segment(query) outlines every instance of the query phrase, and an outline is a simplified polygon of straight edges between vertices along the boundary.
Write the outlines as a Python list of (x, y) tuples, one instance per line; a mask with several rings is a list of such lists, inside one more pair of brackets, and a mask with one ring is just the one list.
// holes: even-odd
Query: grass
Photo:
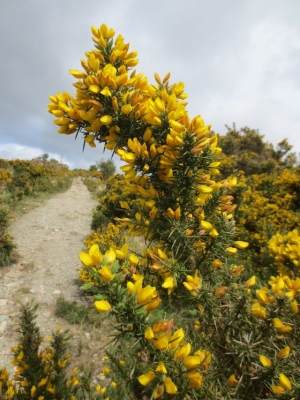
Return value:
[(96, 312), (94, 308), (89, 305), (79, 305), (75, 302), (70, 302), (66, 300), (62, 296), (57, 299), (56, 306), (55, 315), (62, 318), (66, 320), (71, 324), (81, 324), (92, 325), (96, 327), (100, 327), (103, 321), (103, 317)]
[(87, 187), (89, 191), (98, 197), (99, 192), (101, 192), (105, 187), (105, 185), (101, 179), (88, 177), (84, 179), (83, 182)]

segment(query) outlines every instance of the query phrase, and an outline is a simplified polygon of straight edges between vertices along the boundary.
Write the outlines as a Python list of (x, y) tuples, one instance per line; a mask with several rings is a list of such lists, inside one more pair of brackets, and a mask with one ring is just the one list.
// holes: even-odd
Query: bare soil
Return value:
[(56, 301), (59, 296), (63, 296), (66, 300), (80, 304), (87, 302), (78, 288), (77, 277), (81, 265), (78, 256), (79, 252), (84, 249), (83, 239), (89, 234), (92, 215), (92, 210), (97, 203), (79, 177), (73, 180), (72, 187), (65, 192), (56, 195), (37, 207), (16, 218), (11, 225), (10, 232), (17, 246), (18, 256), (18, 262), (8, 267), (0, 269), (0, 368), (5, 365), (12, 372), (14, 367), (10, 364), (12, 356), (10, 348), (17, 343), (18, 336), (17, 332), (18, 324), (19, 306), (18, 302), (26, 303), (33, 298), (39, 305), (37, 322), (45, 339), (60, 326), (65, 330), (69, 329), (71, 336), (70, 343), (71, 365), (82, 366), (90, 365), (97, 379), (101, 379), (98, 374), (102, 369), (103, 348), (109, 339), (93, 326), (84, 324), (78, 325), (71, 325), (65, 320), (55, 316)]

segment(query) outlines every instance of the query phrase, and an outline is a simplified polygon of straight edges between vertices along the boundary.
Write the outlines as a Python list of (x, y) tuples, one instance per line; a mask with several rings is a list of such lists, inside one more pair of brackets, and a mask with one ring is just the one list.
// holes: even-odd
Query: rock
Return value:
[(60, 294), (62, 292), (60, 290), (56, 290), (52, 293), (55, 294)]
[(4, 320), (0, 322), (0, 336), (3, 336), (7, 325), (7, 320)]

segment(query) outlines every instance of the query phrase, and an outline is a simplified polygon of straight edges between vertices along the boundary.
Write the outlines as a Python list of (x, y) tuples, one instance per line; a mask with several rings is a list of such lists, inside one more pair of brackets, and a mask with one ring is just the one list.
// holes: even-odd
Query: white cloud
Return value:
[[(43, 154), (45, 154), (42, 149), (16, 144), (10, 143), (6, 143), (8, 144), (2, 144), (0, 150), (0, 158), (11, 159), (13, 159), (30, 160)], [(59, 161), (61, 161), (59, 155), (52, 153), (46, 153), (49, 154), (49, 159), (53, 158)], [(66, 162), (63, 159), (62, 162)]]

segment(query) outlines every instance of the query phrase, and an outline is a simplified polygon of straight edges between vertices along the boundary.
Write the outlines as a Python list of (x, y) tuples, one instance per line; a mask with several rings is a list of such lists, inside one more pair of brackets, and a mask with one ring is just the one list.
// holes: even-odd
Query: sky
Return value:
[[(216, 133), (225, 134), (228, 127), (235, 123), (238, 129), (246, 126), (259, 131), (267, 141), (275, 145), (286, 137), (293, 146), (293, 151), (300, 153), (300, 0), (141, 0), (89, 0), (84, 2), (77, 0), (0, 0), (0, 49), (1, 53), (0, 72), (1, 79), (0, 100), (0, 158), (13, 159), (30, 159), (46, 153), (73, 168), (87, 168), (102, 158), (109, 159), (112, 154), (99, 145), (94, 149), (87, 146), (82, 153), (82, 138), (57, 134), (52, 115), (47, 113), (49, 96), (64, 91), (75, 93), (72, 83), (76, 81), (69, 73), (69, 69), (82, 69), (79, 58), (85, 58), (84, 53), (94, 48), (90, 27), (105, 23), (130, 43), (130, 51), (137, 50), (139, 61), (136, 72), (143, 72), (153, 84), (155, 71), (162, 77), (171, 72), (170, 83), (184, 81), (185, 91), (189, 96), (187, 108), (191, 117), (200, 114)], [(113, 158), (117, 166), (123, 164), (117, 158)]]

